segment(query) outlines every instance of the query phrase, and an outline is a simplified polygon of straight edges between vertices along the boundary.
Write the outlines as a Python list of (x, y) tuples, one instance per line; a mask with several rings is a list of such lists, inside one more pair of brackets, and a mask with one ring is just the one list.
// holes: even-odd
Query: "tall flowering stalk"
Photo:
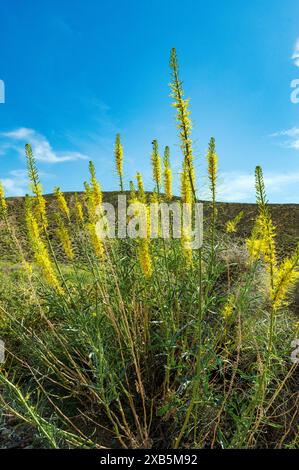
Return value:
[(46, 231), (48, 224), (46, 213), (46, 203), (42, 193), (43, 193), (41, 184), (39, 178), (38, 172), (35, 159), (30, 144), (25, 144), (25, 151), (27, 159), (27, 163), (28, 175), (30, 183), (30, 187), (32, 191), (35, 196), (35, 212), (37, 220), (41, 227)]
[[(184, 157), (181, 185), (183, 199), (188, 200), (191, 192), (194, 203), (197, 200), (196, 195), (195, 172), (191, 135), (192, 125), (190, 117), (189, 104), (189, 100), (184, 98), (184, 93), (182, 83), (179, 77), (179, 69), (175, 47), (171, 51), (170, 62), (170, 66), (172, 74), (172, 80), (170, 86), (172, 91), (171, 95), (174, 99), (173, 105), (177, 111), (176, 115), (182, 152)], [(194, 423), (197, 423), (198, 406), (196, 406), (199, 383), (200, 385), (201, 368), (202, 332), (202, 312), (202, 250), (199, 248), (199, 264), (198, 268), (199, 288), (199, 298), (198, 333), (198, 342), (199, 342), (197, 359), (195, 369), (196, 379), (194, 382), (194, 386), (191, 399), (182, 428), (175, 442), (174, 447), (178, 448), (195, 406), (196, 410)], [(184, 238), (190, 234), (184, 234), (182, 241), (188, 251), (188, 244)], [(185, 257), (187, 253), (187, 263), (190, 252), (185, 250), (183, 246)]]
[(275, 311), (279, 309), (282, 306), (287, 304), (286, 300), (285, 300), (288, 293), (296, 283), (299, 278), (299, 244), (298, 242), (295, 252), (289, 257), (284, 260), (279, 268), (275, 277), (272, 293), (272, 304)]
[(70, 236), (69, 231), (65, 225), (61, 217), (57, 215), (56, 219), (57, 223), (56, 234), (63, 248), (64, 252), (66, 256), (69, 260), (73, 260), (74, 258), (74, 253), (72, 243)]
[(158, 148), (158, 142), (157, 140), (153, 140), (152, 145), (152, 150), (151, 159), (152, 165), (153, 179), (155, 183), (158, 196), (160, 195), (161, 174), (161, 159)]
[(139, 240), (138, 245), (138, 252), (139, 260), (142, 271), (145, 276), (145, 277), (149, 278), (152, 276), (153, 272), (152, 262), (150, 252), (150, 242), (148, 238), (143, 238)]
[(215, 139), (213, 137), (210, 139), (209, 146), (207, 155), (208, 169), (208, 174), (210, 183), (210, 187), (212, 198), (212, 209), (211, 232), (211, 242), (212, 264), (213, 264), (214, 253), (215, 249), (215, 226), (217, 213), (216, 202), (216, 189), (217, 177), (218, 157), (216, 153)]
[(0, 183), (0, 218), (2, 219), (6, 219), (7, 217), (7, 204), (6, 202), (4, 189), (1, 180)]
[(75, 211), (75, 216), (77, 223), (82, 224), (84, 220), (84, 214), (82, 204), (78, 197), (78, 195), (79, 194), (75, 193), (75, 207), (74, 205)]
[(170, 85), (172, 91), (171, 95), (174, 99), (173, 105), (177, 111), (177, 126), (179, 130), (179, 135), (181, 142), (181, 147), (184, 157), (184, 162), (183, 171), (186, 171), (188, 175), (194, 199), (196, 199), (195, 180), (195, 172), (193, 160), (193, 153), (191, 135), (192, 125), (190, 117), (189, 103), (189, 99), (184, 99), (184, 93), (182, 85), (182, 82), (179, 77), (179, 69), (175, 47), (171, 51), (170, 64), (172, 75), (172, 81)]
[[(181, 192), (183, 202), (191, 204), (196, 201), (195, 176), (194, 162), (191, 135), (192, 125), (190, 117), (189, 100), (184, 98), (184, 90), (179, 75), (179, 69), (175, 47), (171, 51), (170, 62), (170, 66), (172, 74), (172, 80), (170, 84), (171, 90), (171, 95), (174, 100), (172, 104), (176, 109), (177, 113), (176, 117), (177, 121), (177, 126), (179, 130), (179, 135), (181, 143), (181, 147), (184, 158), (181, 179)], [(182, 237), (183, 251), (187, 256), (187, 262), (190, 264), (191, 253), (188, 247), (189, 232), (185, 230), (185, 232)]]
[(247, 245), (251, 258), (253, 261), (263, 256), (270, 275), (271, 291), (273, 290), (275, 277), (277, 266), (276, 248), (275, 239), (276, 235), (275, 230), (268, 207), (262, 169), (257, 165), (255, 173), (256, 199), (259, 211), (259, 212), (252, 234), (251, 238), (247, 241)]
[[(272, 221), (268, 206), (262, 170), (260, 166), (257, 166), (255, 172), (256, 199), (258, 204), (259, 212), (252, 234), (251, 238), (247, 241), (247, 245), (251, 260), (255, 261), (262, 257), (264, 258), (270, 277), (270, 295), (272, 300), (272, 304), (268, 336), (268, 365), (270, 365), (271, 355), (273, 344), (273, 340), (275, 328), (275, 320), (277, 307), (283, 299), (283, 294), (285, 291), (283, 285), (288, 285), (288, 278), (287, 274), (294, 260), (287, 261), (280, 270), (277, 265), (276, 247), (275, 240), (275, 228)], [(292, 282), (292, 277), (289, 281)]]
[(56, 198), (58, 205), (58, 206), (60, 210), (69, 221), (70, 219), (70, 211), (66, 200), (64, 195), (61, 191), (59, 187), (55, 187), (57, 188), (54, 188), (54, 194)]
[(63, 294), (64, 292), (58, 280), (51, 260), (46, 246), (41, 237), (40, 230), (38, 223), (33, 213), (32, 208), (31, 199), (28, 195), (25, 200), (25, 219), (28, 233), (29, 237), (30, 245), (33, 251), (35, 260), (37, 264), (41, 269), (45, 279), (59, 294)]
[[(145, 277), (149, 278), (152, 276), (153, 272), (152, 262), (150, 252), (150, 217), (148, 207), (146, 207), (146, 215), (145, 213), (146, 221), (146, 234), (144, 238), (138, 238), (137, 241), (138, 244), (137, 249), (140, 266), (143, 273)], [(131, 185), (131, 193), (133, 198), (132, 202), (138, 202), (142, 204), (146, 205), (146, 196), (142, 176), (139, 172), (136, 174), (137, 186), (137, 195), (135, 192), (133, 182)]]
[(91, 243), (93, 247), (95, 253), (98, 258), (98, 259), (102, 260), (102, 259), (105, 255), (104, 245), (102, 240), (98, 235), (96, 229), (96, 224), (94, 223), (88, 223), (87, 227), (89, 232)]
[(86, 194), (89, 217), (88, 229), (92, 245), (96, 254), (99, 259), (103, 258), (105, 252), (103, 242), (99, 236), (97, 232), (96, 226), (99, 219), (102, 215), (101, 211), (101, 207), (103, 199), (101, 188), (96, 176), (95, 166), (91, 160), (89, 163), (90, 180), (90, 184), (85, 183), (85, 190)]
[(238, 226), (244, 215), (244, 211), (241, 211), (237, 214), (238, 215), (231, 220), (229, 220), (226, 224), (226, 232), (229, 233), (235, 233), (237, 230)]
[(139, 202), (146, 203), (146, 198), (142, 176), (138, 171), (136, 175), (137, 185), (137, 195)]
[(116, 166), (116, 170), (120, 180), (120, 189), (123, 193), (124, 188), (123, 181), (123, 147), (121, 143), (121, 140), (119, 132), (116, 136), (114, 150), (115, 162)]
[(185, 163), (184, 163), (182, 172), (181, 173), (181, 184), (180, 189), (182, 202), (188, 204), (192, 204), (193, 198), (192, 190), (188, 173)]
[(100, 184), (97, 179), (94, 165), (92, 161), (89, 162), (90, 182), (90, 195), (89, 193), (90, 199), (89, 198), (90, 206), (90, 210), (92, 217), (96, 216), (97, 211), (101, 209), (101, 205), (103, 200), (102, 192)]
[(136, 192), (135, 188), (134, 183), (132, 180), (130, 180), (129, 185), (130, 190), (129, 193), (129, 203), (135, 203), (137, 200)]
[[(184, 160), (183, 166), (183, 170), (181, 173), (181, 197), (182, 201), (185, 205), (185, 211), (189, 211), (189, 217), (190, 225), (192, 224), (192, 214), (193, 194), (187, 167)], [(181, 240), (182, 250), (185, 258), (186, 264), (190, 267), (193, 263), (193, 254), (192, 250), (189, 245), (190, 239), (191, 226), (188, 226), (185, 224), (183, 227)]]
[(163, 160), (164, 168), (163, 172), (164, 190), (167, 201), (172, 199), (172, 174), (170, 166), (170, 150), (168, 146), (165, 147), (165, 148)]
[[(71, 239), (69, 231), (65, 224), (63, 218), (58, 214), (56, 214), (57, 226), (56, 230), (56, 234), (59, 240), (62, 245), (64, 251), (67, 258), (71, 260), (74, 258), (74, 253)], [(61, 191), (59, 187), (54, 188), (54, 193), (57, 201), (58, 207), (61, 212), (68, 222), (70, 222), (70, 211), (66, 200), (64, 195)]]

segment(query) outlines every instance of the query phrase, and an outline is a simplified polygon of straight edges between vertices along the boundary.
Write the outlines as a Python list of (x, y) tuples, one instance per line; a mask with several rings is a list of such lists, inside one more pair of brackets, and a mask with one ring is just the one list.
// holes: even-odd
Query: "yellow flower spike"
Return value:
[(75, 195), (75, 214), (77, 221), (77, 222), (82, 223), (84, 219), (84, 217), (83, 208), (81, 203), (78, 197), (77, 192)]
[(137, 201), (137, 197), (133, 181), (130, 181), (129, 184), (130, 189), (129, 198), (129, 203), (132, 204), (130, 203), (135, 203)]
[(285, 299), (287, 294), (290, 290), (295, 284), (299, 278), (299, 243), (296, 250), (292, 256), (285, 259), (280, 267), (277, 271), (274, 282), (272, 293), (272, 304), (274, 309), (276, 310), (283, 305), (287, 305)]
[(256, 220), (254, 228), (250, 239), (246, 241), (250, 256), (251, 261), (255, 261), (262, 257), (264, 258), (271, 280), (271, 291), (273, 288), (274, 278), (277, 271), (277, 263), (275, 237), (276, 237), (275, 230), (269, 211), (267, 204), (262, 170), (261, 167), (257, 166), (255, 172), (256, 197), (259, 210), (259, 214)]
[(4, 189), (1, 180), (0, 183), (0, 217), (2, 218), (6, 218), (7, 214), (7, 204), (6, 202)]
[(210, 188), (212, 193), (213, 199), (215, 201), (216, 193), (217, 171), (218, 163), (218, 158), (215, 149), (215, 140), (212, 136), (209, 143), (209, 147), (207, 155), (208, 167), (208, 172), (210, 183)]
[(47, 249), (43, 241), (40, 236), (39, 226), (33, 214), (31, 204), (31, 199), (27, 196), (25, 200), (25, 219), (26, 223), (31, 247), (33, 251), (35, 260), (37, 264), (41, 269), (45, 279), (59, 294), (63, 294), (64, 292), (57, 278)]
[(61, 242), (64, 252), (68, 259), (73, 260), (74, 258), (74, 253), (73, 248), (68, 229), (67, 229), (62, 220), (60, 217), (57, 217), (57, 221), (58, 225), (56, 229), (56, 233), (60, 242)]
[(164, 187), (165, 195), (167, 200), (171, 200), (172, 198), (172, 174), (170, 166), (170, 151), (168, 146), (165, 147), (163, 162), (164, 164), (164, 170), (163, 174), (164, 180)]
[(40, 232), (38, 224), (34, 216), (33, 217), (32, 206), (32, 198), (26, 194), (25, 199), (25, 220), (28, 232), (29, 239), (31, 243), (32, 248), (34, 249), (34, 245), (36, 241), (40, 238)]
[(151, 277), (153, 273), (152, 262), (150, 254), (150, 244), (148, 239), (141, 239), (140, 241), (139, 239), (138, 252), (140, 264), (142, 271), (145, 276), (145, 277), (149, 278)]
[(120, 188), (122, 192), (124, 190), (123, 183), (123, 148), (121, 143), (120, 134), (117, 134), (116, 137), (114, 151), (115, 159), (117, 174), (119, 175), (120, 181)]
[(92, 161), (89, 162), (90, 180), (90, 185), (89, 189), (90, 191), (89, 195), (90, 201), (90, 206), (91, 214), (94, 218), (95, 217), (98, 209), (101, 205), (103, 200), (101, 188), (99, 182), (97, 181), (95, 169), (94, 165)]
[(37, 216), (37, 218), (41, 226), (45, 229), (48, 227), (48, 223), (46, 213), (46, 202), (42, 194), (42, 187), (39, 183), (33, 191), (35, 193), (36, 197), (36, 201), (35, 212)]
[(155, 183), (158, 190), (159, 192), (159, 186), (161, 182), (161, 158), (159, 154), (158, 147), (158, 142), (157, 140), (153, 140), (152, 144), (153, 146), (153, 150), (151, 155), (152, 167), (153, 175), (153, 179)]
[(68, 206), (64, 195), (61, 191), (59, 187), (55, 187), (57, 188), (54, 188), (54, 192), (58, 205), (59, 208), (64, 215), (69, 219), (70, 219), (70, 211)]
[(35, 258), (38, 265), (39, 265), (46, 280), (59, 294), (63, 294), (64, 292), (57, 278), (46, 248), (42, 242), (38, 242), (38, 250), (35, 254)]
[(259, 216), (257, 220), (257, 230), (260, 236), (264, 240), (263, 247), (263, 253), (266, 263), (268, 264), (271, 276), (273, 278), (277, 262), (276, 258), (275, 233), (275, 228), (273, 225), (267, 204), (264, 184), (263, 175), (261, 167), (257, 166), (255, 171), (256, 187), (256, 191), (257, 203), (259, 207)]
[(237, 229), (239, 223), (242, 219), (244, 215), (244, 211), (240, 211), (235, 218), (231, 220), (226, 223), (226, 232), (229, 233), (234, 233), (238, 230)]
[(264, 239), (251, 238), (246, 240), (246, 244), (250, 259), (251, 262), (257, 261), (261, 256), (261, 254), (264, 250), (263, 246), (264, 242)]
[(176, 52), (175, 48), (171, 49), (170, 65), (172, 72), (172, 81), (170, 85), (172, 91), (171, 95), (174, 99), (173, 105), (177, 111), (177, 126), (179, 130), (179, 135), (181, 142), (181, 148), (184, 156), (186, 171), (188, 175), (193, 196), (195, 198), (195, 173), (193, 161), (193, 153), (191, 136), (192, 124), (189, 117), (190, 113), (189, 108), (189, 100), (184, 98), (184, 92), (181, 81), (179, 77), (179, 70)]
[(44, 230), (47, 228), (48, 224), (46, 213), (46, 202), (43, 196), (43, 192), (41, 184), (39, 180), (38, 172), (35, 159), (30, 145), (26, 143), (25, 149), (27, 161), (28, 175), (32, 191), (36, 198), (35, 211), (38, 221)]
[(137, 185), (138, 190), (137, 195), (138, 201), (144, 203), (146, 202), (146, 198), (142, 176), (138, 171), (136, 175)]
[(234, 308), (234, 296), (230, 295), (229, 296), (225, 304), (222, 309), (221, 313), (224, 320), (227, 320), (232, 316)]
[(150, 197), (151, 204), (152, 203), (158, 203), (159, 201), (158, 195), (156, 189), (154, 189)]
[(185, 230), (183, 233), (181, 240), (182, 248), (185, 260), (188, 267), (191, 267), (193, 264), (193, 251), (190, 247), (190, 234)]
[(92, 223), (88, 223), (88, 230), (90, 235), (90, 239), (94, 250), (96, 255), (99, 259), (103, 259), (105, 255), (105, 251), (104, 246), (102, 239), (98, 237), (96, 230), (96, 224)]
[(191, 204), (193, 199), (192, 191), (188, 170), (185, 161), (184, 161), (183, 165), (183, 169), (181, 173), (181, 194), (182, 202), (184, 203)]

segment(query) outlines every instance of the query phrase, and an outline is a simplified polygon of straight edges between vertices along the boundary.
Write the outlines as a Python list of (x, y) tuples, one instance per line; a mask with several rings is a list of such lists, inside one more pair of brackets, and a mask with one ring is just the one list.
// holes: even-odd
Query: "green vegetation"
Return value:
[[(93, 163), (89, 165), (90, 181), (84, 183), (85, 191), (77, 195), (63, 193), (57, 187), (53, 195), (44, 198), (31, 146), (26, 147), (31, 196), (6, 201), (2, 188), (0, 192), (1, 233), (0, 300), (1, 337), (6, 344), (6, 361), (0, 367), (1, 407), (4, 412), (14, 415), (35, 430), (36, 445), (53, 448), (102, 447), (144, 448), (256, 448), (261, 447), (298, 448), (298, 366), (290, 361), (291, 343), (299, 334), (299, 324), (294, 311), (299, 307), (292, 295), (298, 279), (298, 206), (288, 207), (288, 221), (293, 216), (294, 224), (288, 223), (282, 231), (275, 227), (286, 215), (279, 206), (271, 207), (267, 203), (261, 167), (256, 168), (256, 206), (217, 204), (217, 157), (215, 140), (211, 139), (207, 156), (211, 196), (205, 215), (203, 248), (190, 250), (190, 234), (187, 230), (181, 239), (115, 239), (99, 238), (97, 229), (102, 201), (115, 202), (117, 193), (102, 194)], [(183, 156), (181, 179), (181, 201), (190, 204), (191, 210), (198, 199), (194, 166), (189, 103), (184, 97), (175, 51), (171, 52), (172, 89)], [(154, 188), (152, 195), (145, 194), (141, 175), (137, 174), (137, 184), (130, 183), (130, 200), (142, 202), (172, 200), (171, 162), (168, 147), (160, 157), (158, 142), (153, 140), (152, 160)], [(122, 172), (124, 151), (118, 134), (115, 145), (115, 160), (121, 191), (124, 185)]]

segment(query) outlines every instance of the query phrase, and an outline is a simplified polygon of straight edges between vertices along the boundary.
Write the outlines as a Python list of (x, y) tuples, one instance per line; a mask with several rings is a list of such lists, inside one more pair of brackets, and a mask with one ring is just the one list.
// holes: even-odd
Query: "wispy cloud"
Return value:
[(27, 181), (27, 177), (26, 170), (14, 170), (9, 173), (8, 177), (5, 178), (1, 178), (1, 181), (4, 187), (7, 196), (21, 196), (25, 194), (28, 185)]
[[(29, 187), (27, 169), (17, 169), (10, 171), (4, 178), (0, 174), (0, 179), (3, 185), (5, 192), (7, 196), (24, 196), (28, 191)], [(40, 171), (39, 170), (39, 175), (45, 178), (50, 178), (54, 175)]]
[[(219, 178), (220, 182), (218, 192), (219, 200), (226, 202), (246, 202), (254, 200), (255, 192), (255, 186), (254, 175), (245, 173), (235, 172), (227, 172), (221, 174)], [(267, 192), (271, 199), (278, 201), (284, 199), (284, 190), (290, 186), (299, 184), (299, 170), (298, 172), (288, 173), (273, 173), (265, 174), (264, 179)], [(299, 200), (292, 200), (290, 197), (288, 202), (299, 202)]]
[(35, 157), (37, 160), (49, 163), (62, 163), (60, 162), (88, 159), (88, 157), (80, 152), (68, 151), (55, 151), (46, 137), (33, 129), (27, 128), (19, 128), (12, 131), (6, 132), (2, 132), (0, 135), (4, 141), (0, 149), (0, 153), (5, 154), (5, 151), (9, 148), (17, 150), (20, 154), (24, 155), (24, 147), (19, 144), (31, 143)]
[(294, 50), (292, 57), (293, 62), (295, 66), (299, 67), (299, 38), (298, 38), (295, 45)]
[(283, 140), (279, 142), (283, 147), (290, 148), (297, 150), (299, 150), (299, 127), (292, 127), (292, 128), (276, 132), (270, 135), (270, 137), (283, 137)]

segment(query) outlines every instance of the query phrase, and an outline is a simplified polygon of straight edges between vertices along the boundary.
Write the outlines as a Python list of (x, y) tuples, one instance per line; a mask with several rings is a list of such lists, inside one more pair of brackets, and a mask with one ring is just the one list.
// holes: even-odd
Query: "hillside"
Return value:
[[(286, 254), (290, 253), (295, 246), (299, 239), (299, 204), (269, 204), (274, 223), (277, 228), (277, 237), (278, 249), (281, 253)], [(219, 231), (224, 231), (226, 222), (234, 218), (240, 211), (244, 211), (244, 217), (238, 227), (238, 233), (234, 235), (243, 239), (250, 235), (257, 212), (257, 208), (256, 204), (232, 203), (222, 203), (217, 203), (218, 215), (217, 223)], [(10, 219), (23, 239), (24, 241), (26, 237), (24, 223), (24, 197), (12, 197), (7, 199), (9, 209)], [(9, 246), (9, 240), (4, 230), (1, 230), (0, 247), (0, 256), (2, 260), (13, 258)], [(47, 209), (50, 225), (50, 234), (54, 223), (51, 214), (55, 213), (56, 202), (52, 193), (45, 196), (47, 204)], [(103, 193), (103, 200), (116, 205), (118, 193), (117, 191)], [(208, 224), (210, 208), (210, 203), (204, 200), (204, 212), (205, 220)], [(74, 203), (74, 193), (66, 191), (65, 196), (71, 208)], [(82, 197), (82, 193), (78, 193), (79, 197)]]

